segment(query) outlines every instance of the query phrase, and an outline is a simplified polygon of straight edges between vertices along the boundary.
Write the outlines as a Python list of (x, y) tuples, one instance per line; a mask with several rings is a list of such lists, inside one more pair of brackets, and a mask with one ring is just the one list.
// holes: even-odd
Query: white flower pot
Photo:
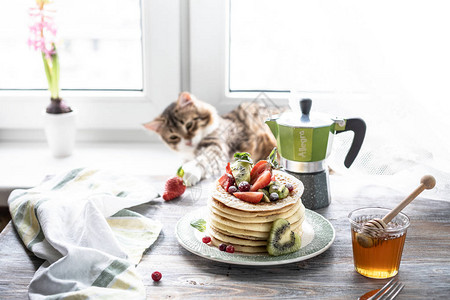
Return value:
[(66, 157), (71, 155), (73, 151), (75, 143), (76, 127), (76, 114), (73, 110), (72, 112), (59, 114), (50, 114), (44, 111), (44, 122), (45, 132), (48, 144), (51, 151), (54, 157)]

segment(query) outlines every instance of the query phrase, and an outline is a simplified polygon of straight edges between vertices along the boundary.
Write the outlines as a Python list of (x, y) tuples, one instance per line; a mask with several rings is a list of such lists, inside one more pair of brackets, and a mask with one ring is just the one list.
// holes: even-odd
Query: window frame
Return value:
[[(95, 132), (106, 130), (117, 132), (116, 140), (127, 139), (130, 131), (141, 130), (141, 123), (150, 120), (170, 102), (175, 100), (180, 90), (181, 74), (180, 65), (180, 0), (175, 1), (153, 0), (141, 0), (141, 14), (143, 61), (143, 91), (79, 90), (61, 90), (61, 96), (77, 113), (77, 127), (83, 131), (91, 131), (88, 139), (102, 138)], [(41, 130), (43, 122), (42, 115), (49, 102), (50, 96), (48, 90), (0, 90), (0, 139), (25, 140), (30, 138), (36, 130)], [(14, 132), (21, 131), (20, 136), (14, 137)], [(38, 135), (43, 138), (43, 133)]]

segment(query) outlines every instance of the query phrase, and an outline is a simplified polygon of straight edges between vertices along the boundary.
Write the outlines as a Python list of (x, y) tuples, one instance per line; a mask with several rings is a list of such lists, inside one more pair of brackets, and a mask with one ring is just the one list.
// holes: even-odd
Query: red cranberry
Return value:
[(239, 185), (238, 187), (240, 192), (245, 192), (249, 191), (251, 187), (249, 183), (246, 181), (242, 181)]
[(156, 271), (151, 274), (153, 275), (151, 275), (153, 280), (156, 281), (160, 281), (162, 277), (162, 274), (160, 272)]
[(206, 236), (202, 238), (202, 242), (206, 244), (211, 242), (211, 238), (208, 236)]
[(235, 250), (234, 246), (230, 245), (229, 244), (226, 248), (226, 252), (230, 253), (234, 253), (235, 251)]
[(289, 191), (290, 192), (292, 192), (294, 188), (292, 184), (288, 183), (286, 183), (285, 186)]
[(219, 246), (219, 250), (222, 251), (226, 251), (227, 245), (225, 244), (220, 244)]

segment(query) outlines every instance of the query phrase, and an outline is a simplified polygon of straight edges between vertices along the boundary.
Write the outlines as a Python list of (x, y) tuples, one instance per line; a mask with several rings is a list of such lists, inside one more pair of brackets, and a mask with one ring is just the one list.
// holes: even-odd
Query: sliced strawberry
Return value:
[(223, 174), (219, 179), (219, 184), (225, 189), (227, 184), (228, 184), (229, 179), (228, 174)]
[(256, 191), (265, 187), (271, 182), (271, 172), (268, 170), (264, 170), (266, 171), (262, 172), (251, 187), (250, 191)]
[(229, 161), (226, 167), (226, 173), (232, 175), (231, 166), (230, 168), (230, 163)]
[(239, 199), (250, 203), (254, 203), (255, 204), (260, 202), (263, 197), (264, 194), (261, 192), (235, 192), (233, 195)]
[(257, 163), (254, 166), (251, 171), (250, 176), (251, 178), (250, 183), (252, 184), (256, 181), (260, 174), (267, 170), (271, 171), (271, 166), (269, 162), (265, 160), (262, 160)]
[(233, 185), (234, 185), (235, 181), (233, 176), (227, 173), (226, 173), (219, 178), (219, 182), (222, 187), (223, 187), (225, 191), (228, 191), (228, 188)]

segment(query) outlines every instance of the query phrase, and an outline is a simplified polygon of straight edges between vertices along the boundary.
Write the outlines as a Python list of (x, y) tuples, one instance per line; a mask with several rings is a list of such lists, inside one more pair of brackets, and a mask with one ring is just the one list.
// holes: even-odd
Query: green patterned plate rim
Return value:
[(206, 219), (207, 213), (207, 207), (203, 207), (188, 213), (179, 220), (175, 228), (175, 234), (181, 246), (190, 252), (204, 258), (225, 263), (241, 265), (262, 266), (287, 264), (309, 259), (318, 255), (324, 252), (331, 246), (335, 239), (335, 230), (329, 221), (319, 214), (308, 209), (305, 210), (305, 219), (312, 227), (314, 231), (314, 237), (310, 243), (296, 252), (279, 256), (271, 256), (267, 254), (259, 254), (229, 253), (221, 251), (217, 248), (203, 243), (200, 238), (205, 235), (190, 225), (191, 222), (199, 219)]

